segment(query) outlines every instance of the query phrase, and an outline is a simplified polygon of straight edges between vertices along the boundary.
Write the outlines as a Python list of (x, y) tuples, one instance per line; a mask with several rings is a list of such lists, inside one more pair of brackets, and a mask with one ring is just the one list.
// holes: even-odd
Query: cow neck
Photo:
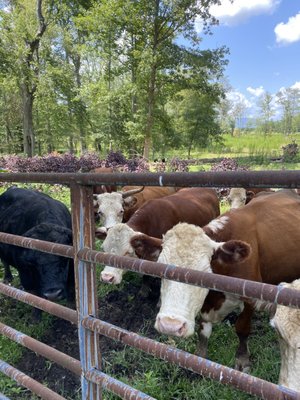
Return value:
[(132, 216), (127, 223), (128, 226), (135, 231), (143, 233), (152, 236), (156, 236), (151, 233), (152, 223), (153, 216), (148, 213), (144, 212), (143, 209), (138, 209)]

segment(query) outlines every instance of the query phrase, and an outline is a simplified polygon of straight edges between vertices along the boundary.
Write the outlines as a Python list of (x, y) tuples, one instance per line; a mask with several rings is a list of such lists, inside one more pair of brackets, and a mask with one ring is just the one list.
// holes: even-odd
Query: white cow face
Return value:
[[(208, 289), (190, 285), (165, 279), (162, 279), (161, 288), (161, 305), (160, 310), (156, 318), (155, 327), (159, 332), (180, 337), (188, 337), (194, 333), (196, 315), (199, 312), (208, 293)], [(193, 269), (200, 271), (211, 272), (210, 262), (215, 248), (215, 243), (206, 235), (200, 227), (184, 223), (177, 225), (164, 236), (163, 245), (163, 249), (157, 261), (168, 264), (174, 264), (178, 266)]]
[(230, 205), (230, 208), (233, 209), (239, 208), (245, 205), (246, 203), (246, 190), (243, 188), (231, 188), (228, 196), (227, 199)]
[[(277, 305), (276, 313), (270, 322), (277, 332), (279, 337), (281, 360), (281, 366), (279, 378), (279, 384), (288, 387), (293, 390), (300, 391), (300, 383), (299, 379), (300, 367), (300, 309), (296, 309), (281, 305)], [(290, 284), (286, 283), (281, 284), (282, 286), (300, 290), (300, 278)]]
[[(136, 255), (134, 250), (130, 243), (130, 239), (138, 233), (130, 228), (127, 224), (119, 223), (112, 227), (108, 230), (106, 238), (103, 243), (103, 248), (104, 252), (111, 253), (115, 255), (123, 256), (136, 257)], [(101, 273), (101, 279), (103, 282), (117, 284), (121, 283), (123, 275), (125, 271), (121, 269), (109, 266), (105, 266), (104, 270)]]
[(98, 214), (100, 218), (100, 222), (104, 227), (108, 229), (118, 223), (122, 223), (124, 211), (122, 194), (118, 192), (113, 192), (111, 193), (106, 193), (100, 194), (96, 196), (96, 201), (98, 205)]
[[(209, 238), (200, 227), (184, 223), (180, 223), (173, 228), (164, 236), (162, 246), (162, 251), (157, 261), (167, 264), (174, 264), (178, 266), (192, 269), (203, 272), (212, 272), (210, 263), (213, 257), (222, 264), (239, 264), (248, 258), (251, 252), (251, 248), (247, 243), (236, 240), (231, 240), (227, 242), (216, 242)], [(208, 289), (169, 280), (162, 279), (161, 292), (161, 307), (156, 319), (155, 327), (159, 332), (180, 337), (188, 337), (194, 333), (195, 323), (195, 319), (202, 307), (205, 299), (208, 293)], [(238, 302), (233, 301), (235, 308)]]

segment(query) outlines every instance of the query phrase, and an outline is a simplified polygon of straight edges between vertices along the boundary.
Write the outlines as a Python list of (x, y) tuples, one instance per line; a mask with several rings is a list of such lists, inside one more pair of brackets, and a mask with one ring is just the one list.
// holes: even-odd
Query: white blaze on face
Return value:
[(116, 224), (122, 222), (124, 213), (123, 202), (122, 194), (118, 192), (114, 192), (110, 193), (105, 193), (97, 195), (98, 213), (100, 218), (100, 222), (105, 228), (110, 228)]
[(239, 208), (245, 205), (246, 203), (246, 190), (243, 188), (231, 188), (228, 196), (227, 199), (230, 205), (230, 208), (233, 209)]
[[(194, 333), (196, 315), (198, 314), (208, 293), (208, 289), (190, 285), (165, 279), (162, 279), (161, 288), (161, 307), (156, 319), (155, 327), (159, 332), (180, 337), (187, 337)], [(214, 250), (222, 244), (212, 241), (204, 232), (200, 227), (184, 223), (180, 223), (165, 234), (163, 241), (163, 249), (159, 257), (158, 262), (180, 266), (200, 271), (211, 272), (210, 262)]]
[[(300, 372), (300, 309), (296, 309), (280, 305), (277, 305), (277, 309), (275, 314), (270, 323), (276, 330), (279, 336), (280, 349), (281, 355), (281, 366), (279, 378), (279, 384), (287, 387), (296, 391), (300, 391), (300, 382), (299, 378)], [(300, 290), (300, 278), (290, 284), (284, 283), (282, 286)]]
[[(115, 255), (123, 256), (136, 257), (134, 250), (130, 244), (130, 239), (138, 233), (129, 227), (127, 224), (120, 223), (115, 225), (108, 230), (107, 236), (103, 243), (103, 248), (104, 252), (111, 253)], [(105, 266), (104, 270), (101, 273), (101, 279), (103, 282), (110, 283), (118, 284), (122, 282), (122, 277), (125, 271), (121, 269), (109, 266)]]

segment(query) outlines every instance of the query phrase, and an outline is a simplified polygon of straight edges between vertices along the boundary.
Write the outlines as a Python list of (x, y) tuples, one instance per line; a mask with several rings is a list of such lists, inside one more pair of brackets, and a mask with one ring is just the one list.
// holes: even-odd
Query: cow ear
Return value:
[(138, 258), (142, 258), (151, 261), (157, 261), (157, 260), (162, 249), (162, 239), (155, 238), (147, 235), (139, 234), (141, 235), (136, 235), (131, 238), (130, 243), (134, 250)]
[(252, 200), (255, 196), (255, 193), (253, 191), (247, 190), (246, 193), (246, 204)]
[(95, 232), (95, 236), (97, 239), (104, 240), (106, 238), (107, 234), (107, 229), (104, 227), (101, 227), (97, 228)]
[(134, 207), (137, 202), (137, 198), (134, 196), (129, 196), (129, 197), (124, 199), (124, 208), (128, 209)]
[(251, 252), (251, 248), (249, 244), (245, 242), (237, 240), (231, 240), (226, 242), (219, 247), (213, 255), (213, 259), (214, 259), (224, 264), (233, 264), (243, 262), (250, 256)]

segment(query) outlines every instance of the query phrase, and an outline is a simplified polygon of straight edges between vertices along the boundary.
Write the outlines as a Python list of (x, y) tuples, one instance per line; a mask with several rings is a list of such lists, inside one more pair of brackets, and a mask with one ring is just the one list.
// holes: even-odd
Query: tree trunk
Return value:
[(149, 87), (148, 98), (148, 112), (145, 132), (144, 147), (143, 157), (147, 159), (149, 159), (152, 143), (152, 130), (154, 123), (154, 117), (155, 95), (156, 77), (157, 67), (155, 63), (152, 67)]
[(34, 157), (35, 145), (35, 139), (33, 123), (33, 93), (29, 91), (28, 87), (24, 83), (22, 86), (23, 114), (23, 135), (24, 151), (27, 157)]
[(149, 159), (152, 143), (152, 131), (154, 123), (154, 114), (156, 95), (155, 91), (156, 87), (156, 82), (158, 65), (157, 56), (158, 45), (159, 33), (159, 20), (160, 0), (155, 0), (154, 22), (153, 37), (152, 57), (150, 79), (149, 83), (148, 96), (148, 110), (146, 126), (145, 133), (144, 146), (144, 150), (143, 154), (144, 158)]

